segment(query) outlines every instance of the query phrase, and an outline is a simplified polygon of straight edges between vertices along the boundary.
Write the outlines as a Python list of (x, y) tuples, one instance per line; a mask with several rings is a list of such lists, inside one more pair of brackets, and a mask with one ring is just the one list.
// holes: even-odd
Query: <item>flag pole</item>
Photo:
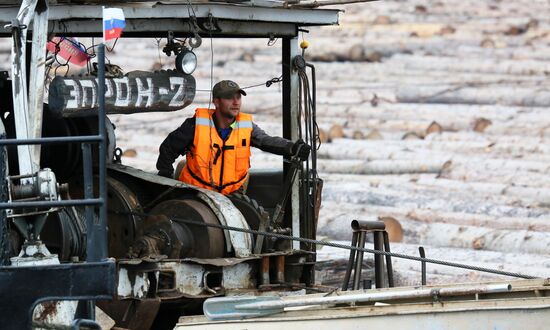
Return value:
[(102, 6), (102, 21), (101, 19), (102, 25), (103, 42), (103, 44), (105, 44), (105, 25), (104, 14), (105, 8), (106, 7)]

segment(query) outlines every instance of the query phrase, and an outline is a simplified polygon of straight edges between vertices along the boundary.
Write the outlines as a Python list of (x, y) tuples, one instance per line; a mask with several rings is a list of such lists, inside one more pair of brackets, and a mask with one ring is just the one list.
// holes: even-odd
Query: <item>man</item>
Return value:
[(215, 109), (197, 108), (194, 117), (186, 119), (180, 127), (168, 135), (159, 148), (159, 156), (156, 165), (160, 176), (173, 177), (173, 162), (180, 155), (186, 155), (186, 164), (178, 178), (181, 181), (200, 187), (216, 191), (227, 195), (239, 190), (245, 181), (250, 167), (250, 146), (256, 147), (264, 151), (285, 156), (296, 156), (303, 161), (309, 157), (311, 147), (300, 139), (295, 143), (280, 137), (273, 137), (268, 135), (252, 121), (251, 115), (240, 112), (242, 96), (247, 95), (234, 81), (224, 80), (217, 83), (213, 88), (212, 93)]

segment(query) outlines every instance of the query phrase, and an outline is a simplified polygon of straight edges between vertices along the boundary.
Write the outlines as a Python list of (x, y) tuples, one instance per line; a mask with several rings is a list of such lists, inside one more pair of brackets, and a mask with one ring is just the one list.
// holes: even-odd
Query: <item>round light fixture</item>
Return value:
[(175, 62), (176, 69), (181, 72), (185, 74), (192, 74), (196, 68), (197, 64), (197, 58), (195, 54), (191, 51), (187, 49), (182, 49), (182, 50), (177, 56)]

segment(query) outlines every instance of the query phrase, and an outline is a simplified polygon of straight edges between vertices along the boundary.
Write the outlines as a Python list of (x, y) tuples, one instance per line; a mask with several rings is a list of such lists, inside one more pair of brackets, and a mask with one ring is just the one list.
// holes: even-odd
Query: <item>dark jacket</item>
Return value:
[[(159, 147), (159, 156), (156, 165), (160, 176), (172, 177), (174, 169), (172, 165), (177, 157), (186, 154), (192, 144), (194, 139), (195, 123), (195, 118), (192, 117), (185, 120), (181, 126), (169, 134)], [(293, 142), (283, 138), (279, 137), (270, 136), (253, 122), (251, 141), (251, 146), (258, 148), (264, 151), (279, 155), (292, 156), (292, 150)]]

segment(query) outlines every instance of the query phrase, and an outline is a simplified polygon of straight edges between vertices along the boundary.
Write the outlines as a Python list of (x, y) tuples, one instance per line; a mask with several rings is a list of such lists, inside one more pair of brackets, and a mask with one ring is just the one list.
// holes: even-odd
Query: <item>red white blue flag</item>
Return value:
[(125, 25), (125, 19), (124, 14), (122, 9), (118, 8), (103, 8), (103, 24), (104, 40), (107, 41), (113, 39), (119, 38), (122, 34), (122, 30), (124, 29)]
[(70, 62), (79, 66), (85, 66), (90, 59), (90, 56), (86, 53), (86, 49), (79, 44), (76, 38), (55, 37), (48, 41), (46, 47), (48, 51)]

